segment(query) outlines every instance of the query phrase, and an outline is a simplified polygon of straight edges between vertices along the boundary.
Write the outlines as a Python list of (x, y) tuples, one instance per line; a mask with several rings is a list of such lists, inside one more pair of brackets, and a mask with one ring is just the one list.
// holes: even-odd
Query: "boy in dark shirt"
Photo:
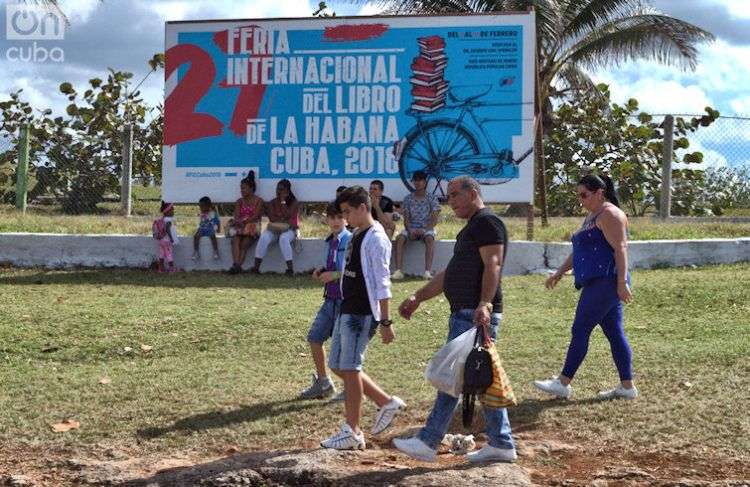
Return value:
[(365, 352), (369, 341), (379, 326), (383, 343), (390, 343), (395, 337), (389, 317), (389, 304), (391, 296), (389, 267), (391, 250), (391, 244), (381, 225), (372, 218), (370, 197), (363, 187), (353, 187), (344, 191), (337, 200), (345, 219), (357, 229), (348, 245), (341, 285), (343, 297), (340, 317), (334, 326), (329, 357), (329, 368), (344, 380), (345, 396), (345, 422), (338, 433), (321, 442), (321, 447), (339, 449), (365, 449), (364, 435), (359, 426), (363, 392), (380, 407), (372, 428), (372, 434), (377, 434), (388, 428), (395, 416), (407, 406), (400, 398), (388, 395), (362, 370)]

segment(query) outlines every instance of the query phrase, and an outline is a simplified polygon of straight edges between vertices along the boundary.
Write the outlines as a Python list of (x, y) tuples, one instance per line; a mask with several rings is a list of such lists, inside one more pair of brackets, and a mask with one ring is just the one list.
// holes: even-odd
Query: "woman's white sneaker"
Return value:
[(603, 400), (614, 399), (618, 399), (618, 398), (631, 400), (636, 398), (638, 395), (638, 389), (634, 386), (629, 389), (624, 388), (622, 384), (620, 384), (613, 389), (608, 390), (599, 392), (598, 397)]
[(567, 399), (571, 397), (572, 393), (572, 389), (570, 385), (563, 385), (560, 381), (558, 377), (546, 380), (538, 380), (533, 382), (536, 388), (544, 392), (558, 397), (559, 398)]
[(321, 441), (320, 445), (324, 448), (328, 448), (340, 450), (351, 450), (355, 449), (364, 450), (366, 446), (363, 432), (356, 434), (353, 430), (347, 423), (343, 423), (339, 432), (326, 440)]

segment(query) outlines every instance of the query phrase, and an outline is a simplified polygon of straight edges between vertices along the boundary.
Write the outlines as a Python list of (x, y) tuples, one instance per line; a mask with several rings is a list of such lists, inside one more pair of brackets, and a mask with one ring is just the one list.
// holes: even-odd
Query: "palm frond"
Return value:
[(558, 72), (555, 81), (555, 89), (557, 93), (551, 93), (552, 97), (562, 92), (573, 91), (583, 92), (592, 95), (601, 94), (597, 86), (588, 74), (573, 63), (566, 63)]
[(565, 26), (562, 36), (566, 38), (574, 38), (579, 36), (582, 32), (593, 30), (598, 26), (610, 21), (614, 18), (621, 18), (623, 14), (643, 8), (643, 0), (590, 0), (586, 1), (576, 0), (566, 0), (567, 5), (561, 11), (562, 19), (565, 24)]
[(697, 62), (697, 44), (715, 39), (712, 34), (694, 25), (666, 15), (647, 13), (640, 13), (616, 19), (597, 27), (565, 50), (564, 54), (559, 58), (556, 64), (557, 70), (567, 62), (579, 63), (583, 66), (594, 68), (617, 66), (627, 61), (642, 59), (654, 60), (666, 65), (672, 65), (684, 68), (694, 69)]
[(405, 14), (422, 13), (426, 14), (435, 13), (448, 13), (452, 12), (459, 13), (463, 13), (472, 12), (466, 0), (385, 0), (373, 2), (369, 2), (366, 0), (355, 0), (351, 3), (363, 4), (364, 3), (373, 3), (378, 6), (385, 8), (388, 13), (397, 14)]
[(67, 16), (60, 7), (58, 0), (20, 0), (26, 4), (33, 4), (41, 7), (60, 16), (64, 21), (66, 25), (71, 25)]

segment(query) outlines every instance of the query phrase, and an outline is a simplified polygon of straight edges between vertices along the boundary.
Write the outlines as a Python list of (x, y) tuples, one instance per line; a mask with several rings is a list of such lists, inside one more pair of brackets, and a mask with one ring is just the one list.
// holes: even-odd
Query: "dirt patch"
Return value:
[(392, 448), (388, 438), (375, 442), (365, 452), (339, 452), (318, 449), (307, 441), (299, 451), (239, 452), (232, 447), (211, 457), (204, 452), (171, 452), (160, 455), (139, 456), (135, 451), (98, 446), (86, 452), (63, 448), (50, 449), (25, 445), (0, 447), (0, 485), (31, 486), (96, 485), (143, 487), (196, 486), (206, 487), (300, 485), (388, 485), (411, 486), (492, 485), (610, 486), (633, 485), (731, 486), (750, 485), (750, 463), (744, 458), (720, 457), (709, 451), (686, 454), (665, 451), (625, 452), (615, 446), (573, 443), (564, 438), (556, 438), (553, 432), (536, 431), (517, 434), (519, 459), (516, 465), (498, 464), (476, 467), (467, 463), (464, 458), (441, 451), (435, 465), (412, 461)]

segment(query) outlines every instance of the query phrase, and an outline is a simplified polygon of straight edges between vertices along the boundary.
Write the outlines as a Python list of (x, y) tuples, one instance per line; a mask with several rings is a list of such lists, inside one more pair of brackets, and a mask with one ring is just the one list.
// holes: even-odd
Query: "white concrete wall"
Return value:
[[(155, 241), (149, 236), (117, 235), (88, 235), (5, 233), (0, 235), (0, 263), (21, 267), (67, 268), (74, 267), (148, 267), (156, 259), (157, 251)], [(743, 262), (750, 262), (750, 238), (730, 239), (634, 241), (629, 243), (630, 268), (647, 268)], [(539, 272), (559, 266), (571, 251), (570, 243), (548, 243), (521, 241), (512, 241), (509, 246), (504, 275), (515, 275)], [(176, 265), (183, 270), (227, 270), (231, 264), (230, 241), (219, 236), (221, 260), (213, 260), (209, 239), (201, 240), (201, 261), (192, 262), (192, 238), (183, 238), (175, 250)], [(300, 272), (308, 271), (323, 262), (325, 242), (319, 239), (303, 239), (301, 252), (295, 255), (295, 270)], [(410, 241), (406, 249), (404, 273), (420, 276), (424, 269), (424, 244)], [(450, 259), (455, 240), (437, 241), (433, 269), (437, 271), (444, 269)], [(272, 245), (262, 267), (263, 272), (283, 272), (285, 266), (277, 245)], [(253, 264), (254, 249), (252, 245), (245, 263), (245, 269)]]

